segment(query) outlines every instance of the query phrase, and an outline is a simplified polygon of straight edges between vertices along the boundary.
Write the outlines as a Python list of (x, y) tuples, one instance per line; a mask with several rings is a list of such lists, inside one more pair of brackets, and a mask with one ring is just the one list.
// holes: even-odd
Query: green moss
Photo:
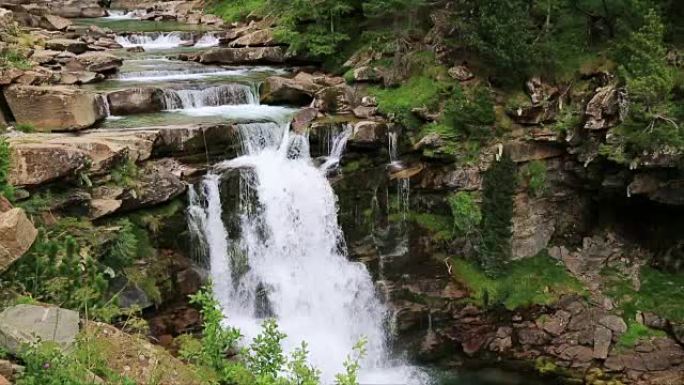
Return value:
[(634, 347), (639, 341), (648, 339), (652, 337), (664, 337), (667, 335), (664, 332), (652, 329), (642, 324), (633, 321), (628, 323), (628, 327), (627, 331), (620, 336), (617, 345), (619, 348), (623, 348), (628, 349)]
[(439, 215), (426, 213), (410, 213), (410, 218), (419, 225), (433, 234), (433, 239), (437, 241), (444, 241), (449, 240), (452, 236), (452, 220), (450, 216)]
[(501, 304), (510, 310), (537, 304), (542, 305), (548, 305), (557, 301), (561, 295), (573, 293), (584, 294), (584, 289), (580, 282), (571, 276), (563, 267), (543, 252), (534, 257), (512, 262), (506, 275), (498, 279), (493, 279), (486, 276), (476, 264), (462, 259), (452, 259), (454, 277), (469, 289), (472, 301), (479, 306), (487, 306)]
[(439, 103), (440, 97), (447, 90), (450, 85), (449, 83), (437, 82), (428, 75), (413, 76), (400, 86), (395, 88), (370, 87), (368, 90), (371, 95), (375, 96), (378, 102), (378, 108), (380, 112), (388, 116), (392, 115), (400, 122), (409, 128), (416, 128), (420, 123), (410, 110), (417, 108), (425, 107), (429, 109), (436, 109)]
[(613, 270), (606, 270), (602, 273), (606, 278), (606, 293), (613, 298), (618, 306), (624, 313), (626, 319), (634, 320), (638, 311), (645, 312), (651, 312), (674, 322), (684, 322), (684, 293), (681, 289), (684, 285), (684, 275), (667, 273), (648, 267), (643, 267), (640, 273), (641, 284), (638, 291), (633, 288), (630, 279)]

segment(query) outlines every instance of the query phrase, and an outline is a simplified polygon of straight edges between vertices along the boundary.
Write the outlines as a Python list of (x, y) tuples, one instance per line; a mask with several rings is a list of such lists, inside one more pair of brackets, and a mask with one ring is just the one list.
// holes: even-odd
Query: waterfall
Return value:
[(171, 33), (148, 34), (133, 34), (125, 36), (118, 35), (115, 39), (117, 43), (125, 48), (134, 47), (141, 47), (146, 50), (163, 49), (175, 48), (188, 43), (187, 41), (183, 40), (181, 34), (178, 32), (169, 32)]
[(322, 171), (326, 172), (337, 167), (338, 166), (347, 143), (353, 132), (353, 128), (351, 125), (347, 125), (345, 129), (335, 135), (332, 139), (328, 157), (327, 155), (325, 162), (319, 167)]
[(308, 137), (290, 132), (288, 124), (254, 123), (238, 125), (244, 155), (217, 165), (217, 170), (238, 169), (240, 174), (239, 234), (228, 234), (221, 220), (222, 208), (219, 192), (220, 178), (216, 173), (206, 176), (201, 186), (204, 203), (194, 195), (190, 198), (189, 221), (201, 231), (209, 250), (210, 268), (216, 295), (224, 310), (226, 323), (239, 328), (249, 341), (259, 333), (263, 318), (274, 317), (288, 337), (284, 342), (285, 351), (290, 352), (304, 340), (309, 344), (311, 363), (322, 371), (322, 384), (334, 383), (334, 374), (343, 371), (342, 363), (360, 337), (366, 337), (368, 354), (363, 363), (359, 382), (369, 384), (395, 384), (418, 383), (421, 376), (413, 367), (392, 364), (389, 358), (385, 328), (388, 313), (382, 302), (377, 298), (371, 277), (364, 264), (348, 261), (342, 231), (337, 222), (337, 199), (324, 171), (316, 167), (309, 156)]
[(219, 45), (219, 39), (215, 34), (211, 33), (208, 33), (204, 35), (195, 43), (194, 47), (199, 48), (203, 48), (214, 47)]
[(118, 20), (127, 20), (138, 19), (147, 12), (140, 10), (130, 12), (125, 10), (116, 10), (112, 9), (107, 11), (107, 16), (103, 19)]
[(163, 103), (166, 110), (174, 110), (207, 107), (211, 106), (259, 104), (259, 99), (253, 88), (249, 85), (235, 84), (231, 84), (198, 90), (193, 89), (181, 90), (167, 89), (163, 90)]

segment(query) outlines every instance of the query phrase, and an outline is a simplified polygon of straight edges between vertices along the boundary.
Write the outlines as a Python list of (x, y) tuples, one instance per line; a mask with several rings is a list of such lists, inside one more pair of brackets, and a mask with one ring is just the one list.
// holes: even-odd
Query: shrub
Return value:
[(481, 210), (472, 193), (464, 192), (459, 192), (449, 196), (448, 200), (453, 218), (453, 224), (454, 232), (459, 235), (467, 236), (478, 230), (482, 217)]
[(547, 189), (546, 178), (547, 174), (546, 165), (543, 161), (536, 160), (528, 163), (523, 173), (523, 176), (526, 180), (529, 192), (532, 196), (539, 197), (545, 193)]
[(504, 154), (500, 161), (493, 163), (484, 175), (483, 182), (482, 227), (482, 243), (479, 252), (479, 261), (485, 273), (492, 278), (502, 274), (511, 256), (511, 247), (513, 204), (513, 196), (516, 186), (516, 168), (515, 164), (508, 155)]
[(461, 87), (456, 87), (450, 98), (447, 100), (442, 118), (442, 122), (452, 127), (456, 133), (472, 140), (485, 140), (491, 137), (493, 133), (493, 125), (496, 120), (495, 110), (492, 98), (489, 90), (483, 87), (476, 87), (466, 93)]

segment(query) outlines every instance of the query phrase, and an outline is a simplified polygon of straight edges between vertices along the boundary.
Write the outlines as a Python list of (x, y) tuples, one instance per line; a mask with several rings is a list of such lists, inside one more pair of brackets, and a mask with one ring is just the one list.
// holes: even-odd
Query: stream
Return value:
[[(472, 370), (434, 370), (413, 365), (404, 358), (406, 354), (392, 346), (390, 339), (390, 311), (379, 297), (370, 273), (362, 263), (349, 261), (339, 220), (337, 198), (326, 175), (339, 164), (351, 131), (343, 130), (331, 137), (327, 156), (321, 160), (311, 159), (308, 137), (290, 131), (289, 122), (296, 108), (264, 105), (259, 102), (259, 85), (267, 76), (288, 74), (289, 69), (259, 66), (214, 66), (169, 59), (178, 53), (195, 51), (218, 45), (218, 39), (210, 29), (171, 22), (145, 22), (136, 20), (135, 13), (113, 12), (107, 18), (81, 19), (80, 24), (92, 24), (120, 31), (116, 41), (126, 48), (142, 47), (145, 52), (117, 52), (126, 59), (118, 74), (104, 82), (86, 86), (101, 93), (136, 87), (162, 88), (164, 111), (126, 116), (110, 116), (100, 127), (134, 129), (139, 127), (233, 121), (237, 123), (242, 153), (236, 158), (219, 163), (189, 191), (188, 225), (209, 269), (216, 295), (223, 308), (227, 325), (238, 327), (248, 340), (259, 334), (261, 322), (266, 318), (276, 318), (282, 331), (288, 335), (283, 347), (290, 352), (304, 341), (308, 342), (311, 363), (322, 371), (323, 384), (334, 383), (334, 374), (342, 371), (345, 358), (360, 338), (367, 339), (367, 355), (362, 364), (359, 383), (366, 384), (532, 385), (552, 384), (532, 376), (491, 368)], [(223, 189), (231, 189), (238, 198), (236, 206), (224, 201)], [(389, 143), (392, 165), (400, 162), (396, 149), (396, 136)]]

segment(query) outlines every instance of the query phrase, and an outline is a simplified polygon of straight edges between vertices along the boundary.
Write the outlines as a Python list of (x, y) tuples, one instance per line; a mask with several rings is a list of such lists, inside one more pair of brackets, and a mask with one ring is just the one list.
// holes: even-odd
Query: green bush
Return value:
[(529, 162), (523, 172), (523, 176), (526, 180), (529, 192), (532, 196), (539, 197), (545, 193), (548, 187), (546, 181), (547, 174), (546, 165), (543, 161), (537, 160)]
[[(221, 383), (240, 385), (320, 385), (320, 372), (308, 363), (308, 355), (307, 346), (304, 342), (288, 357), (283, 353), (282, 342), (287, 336), (279, 331), (277, 323), (271, 319), (264, 321), (261, 334), (256, 337), (248, 348), (238, 349), (238, 343), (242, 337), (240, 331), (234, 328), (223, 326), (224, 317), (219, 304), (213, 296), (210, 288), (206, 288), (190, 298), (191, 302), (200, 307), (203, 320), (203, 330), (200, 342), (188, 337), (182, 338), (183, 344), (180, 351), (181, 357), (199, 366), (206, 367), (216, 372)], [(338, 385), (358, 385), (359, 362), (365, 353), (364, 349), (365, 343), (363, 339), (356, 346), (352, 354), (345, 363), (345, 372), (336, 376)]]
[(448, 202), (450, 206), (453, 219), (453, 227), (456, 234), (463, 236), (467, 236), (477, 231), (482, 219), (481, 211), (479, 205), (475, 199), (473, 193), (463, 192), (459, 192), (448, 197)]
[(460, 87), (456, 87), (450, 98), (446, 101), (443, 114), (441, 121), (452, 128), (457, 134), (471, 140), (485, 140), (490, 138), (494, 133), (493, 128), (496, 118), (493, 101), (489, 90), (484, 87), (476, 87), (466, 92)]
[(416, 128), (422, 124), (412, 112), (412, 109), (417, 108), (425, 107), (429, 109), (437, 109), (441, 95), (445, 93), (450, 85), (442, 82), (437, 82), (431, 77), (424, 75), (412, 77), (400, 86), (395, 88), (389, 88), (373, 87), (369, 88), (369, 93), (376, 97), (379, 111), (388, 116), (392, 116), (399, 122), (408, 128)]

